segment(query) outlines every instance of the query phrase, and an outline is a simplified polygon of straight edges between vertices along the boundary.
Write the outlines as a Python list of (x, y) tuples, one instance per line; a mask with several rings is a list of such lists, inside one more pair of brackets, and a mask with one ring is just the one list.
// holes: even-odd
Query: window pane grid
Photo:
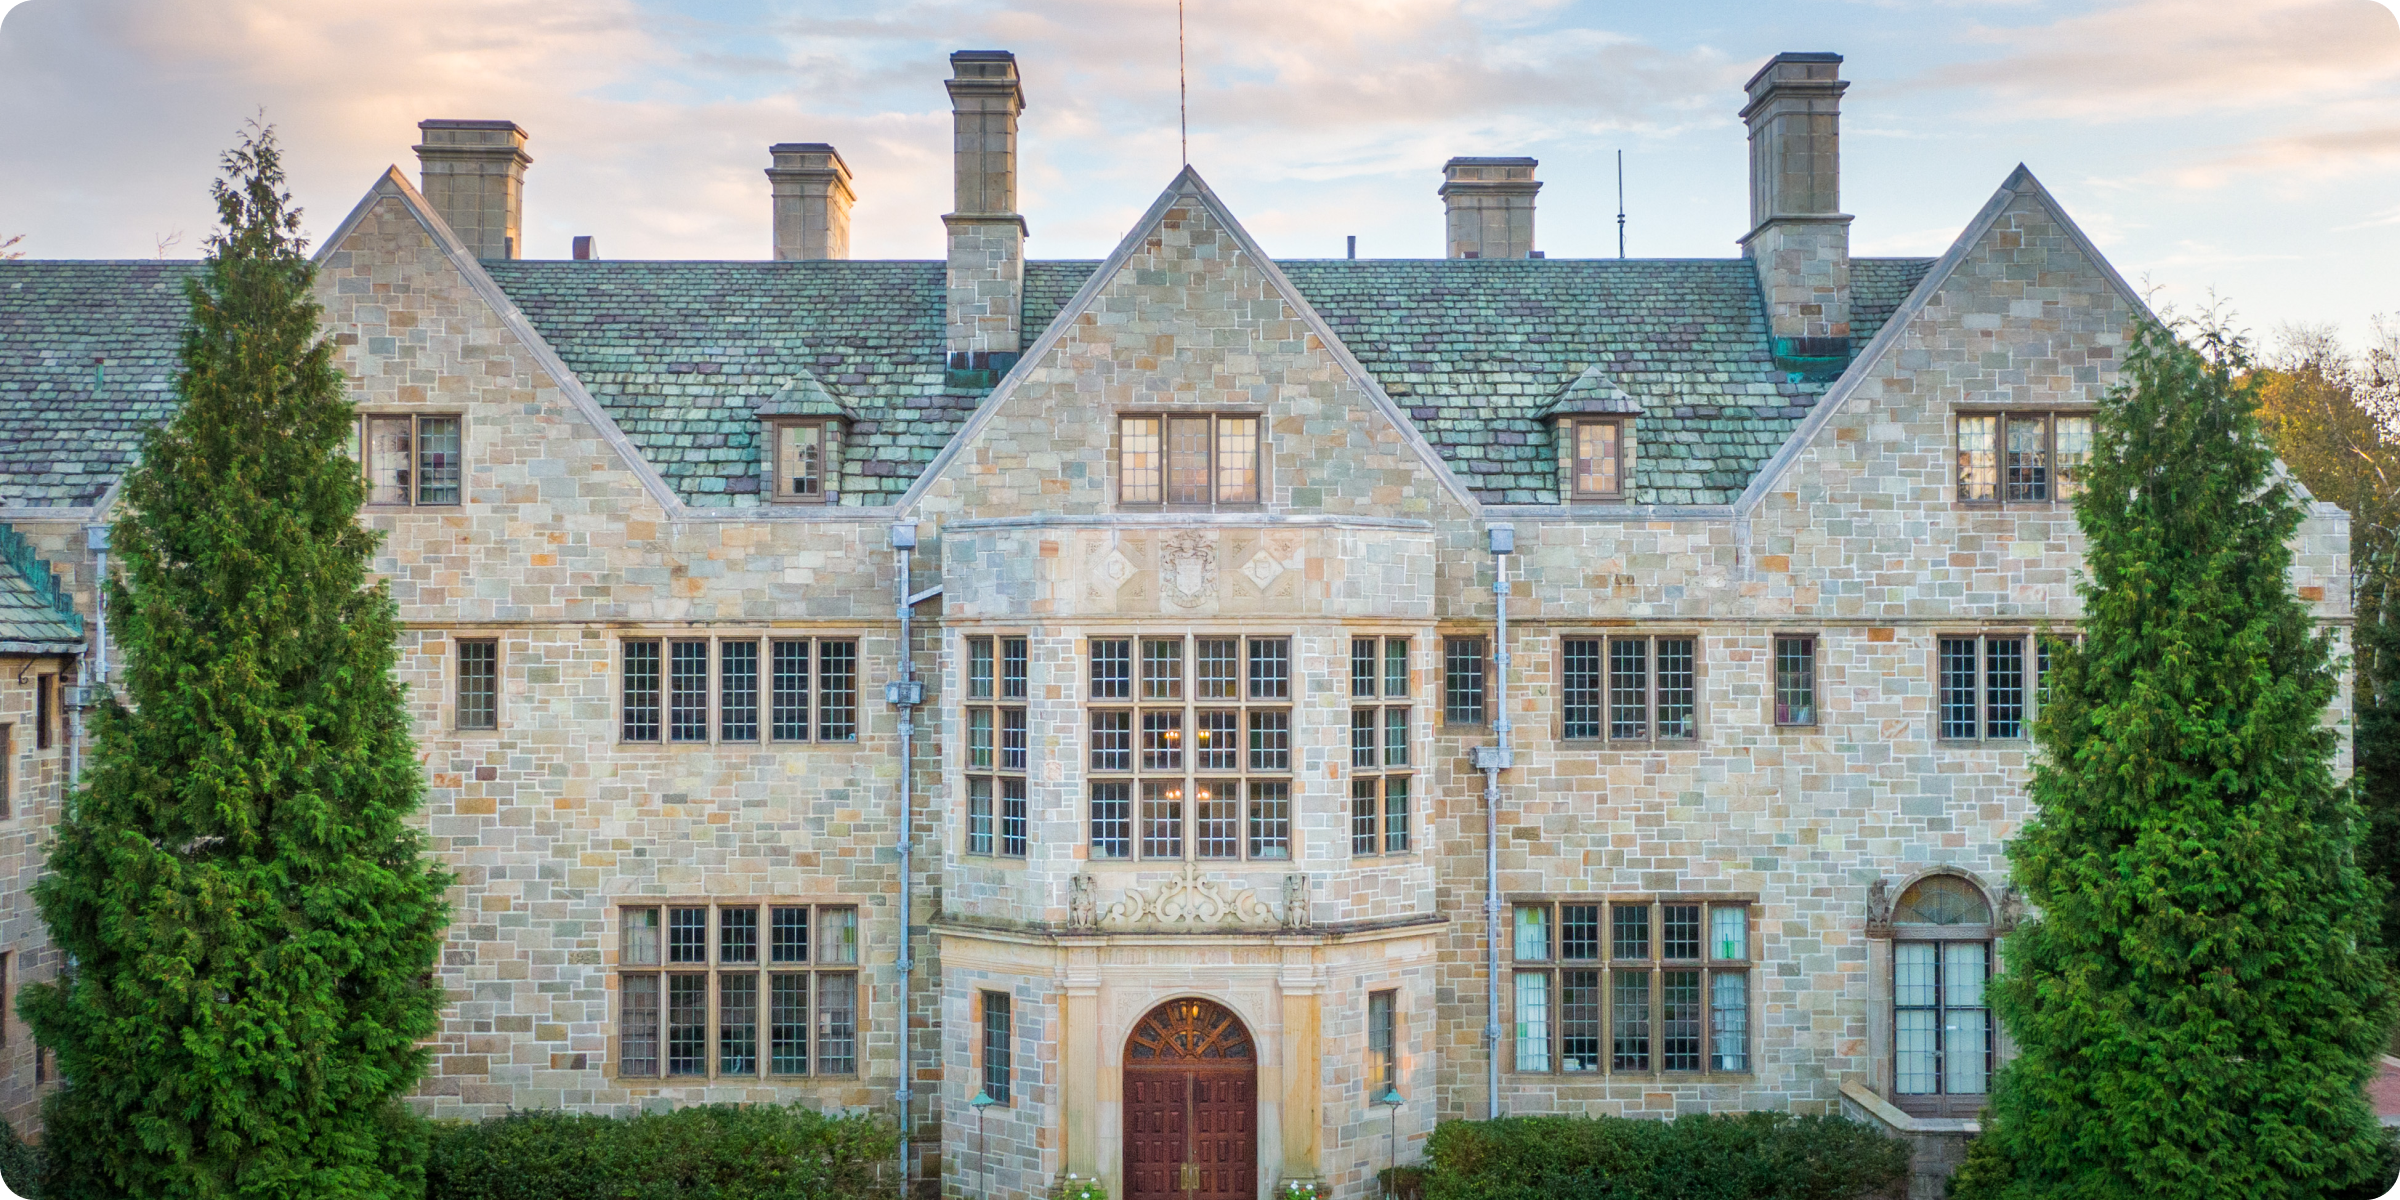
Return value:
[(858, 694), (857, 681), (857, 644), (853, 641), (820, 641), (818, 645), (818, 739), (825, 741), (850, 741), (856, 739)]
[(1775, 679), (1775, 722), (1780, 725), (1812, 725), (1816, 723), (1814, 665), (1815, 638), (1807, 636), (1776, 636), (1774, 647)]
[(655, 741), (659, 739), (661, 726), (660, 681), (660, 643), (655, 640), (629, 640), (622, 645), (621, 737), (628, 741)]
[(1446, 638), (1444, 646), (1444, 720), (1449, 723), (1480, 724), (1486, 720), (1485, 676), (1485, 643), (1483, 638)]
[[(1611, 902), (1569, 900), (1515, 903), (1509, 940), (1516, 965), (1517, 1031), (1515, 1069), (1521, 1072), (1745, 1073), (1751, 1068), (1748, 1047), (1749, 904), (1723, 901)], [(1554, 967), (1549, 930), (1558, 929)]]
[[(733, 1078), (809, 1074), (813, 1057), (819, 1075), (856, 1073), (856, 969), (856, 907), (717, 903), (620, 908), (622, 926), (617, 1026), (617, 1075), (626, 1078), (706, 1077)], [(839, 974), (819, 974), (812, 985), (810, 932), (813, 924), (825, 941), (815, 959), (846, 965)], [(814, 1043), (811, 1039), (811, 992), (821, 992)]]
[(1640, 739), (1647, 736), (1647, 672), (1648, 644), (1640, 639), (1617, 639), (1610, 642), (1610, 738), (1615, 739)]
[(723, 741), (754, 741), (758, 739), (758, 643), (751, 641), (728, 641), (719, 643), (720, 676), (719, 735)]
[(1598, 739), (1602, 734), (1603, 642), (1599, 639), (1567, 639), (1562, 642), (1562, 712), (1563, 736), (1568, 739)]
[(1132, 778), (1092, 780), (1088, 800), (1089, 854), (1098, 859), (1149, 859), (1288, 860), (1293, 855), (1289, 773), (1292, 768), (1291, 713), (1287, 706), (1254, 702), (1289, 700), (1290, 647), (1288, 638), (1195, 637), (1093, 638), (1088, 645), (1091, 699), (1129, 701), (1139, 699), (1139, 707), (1095, 707), (1088, 710), (1090, 770), (1097, 775), (1121, 774)]
[(1154, 506), (1164, 504), (1184, 506), (1248, 505), (1259, 503), (1262, 493), (1262, 419), (1255, 415), (1127, 415), (1119, 418), (1118, 500), (1125, 505)]
[(456, 718), (458, 728), (476, 730), (497, 728), (497, 641), (490, 639), (465, 639), (458, 642), (458, 688)]
[(669, 740), (679, 742), (707, 741), (708, 737), (708, 687), (709, 643), (703, 640), (677, 640), (670, 643)]
[(810, 689), (810, 643), (803, 641), (777, 641), (772, 644), (771, 737), (780, 741), (807, 740), (809, 732), (808, 712)]

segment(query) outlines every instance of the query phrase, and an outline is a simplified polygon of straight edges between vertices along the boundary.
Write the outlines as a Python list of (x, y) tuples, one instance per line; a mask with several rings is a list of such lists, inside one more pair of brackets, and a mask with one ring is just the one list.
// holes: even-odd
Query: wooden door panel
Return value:
[(1123, 1076), (1126, 1200), (1254, 1200), (1257, 1192), (1256, 1062), (1248, 1031), (1229, 1010), (1206, 1000), (1188, 999), (1165, 1003), (1146, 1016), (1129, 1039)]

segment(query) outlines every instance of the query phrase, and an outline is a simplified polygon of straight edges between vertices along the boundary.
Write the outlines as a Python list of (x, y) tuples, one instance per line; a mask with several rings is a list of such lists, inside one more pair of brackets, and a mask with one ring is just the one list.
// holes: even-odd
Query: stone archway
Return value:
[(1158, 1005), (1141, 1019), (1128, 1039), (1123, 1062), (1123, 1178), (1127, 1200), (1253, 1200), (1258, 1191), (1257, 1052), (1247, 1028), (1229, 1009), (1208, 1000), (1186, 997)]

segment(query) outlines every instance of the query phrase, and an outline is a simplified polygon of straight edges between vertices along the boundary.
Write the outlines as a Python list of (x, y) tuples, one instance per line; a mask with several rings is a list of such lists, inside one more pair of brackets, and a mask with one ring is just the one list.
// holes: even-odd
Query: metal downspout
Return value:
[(107, 605), (106, 587), (110, 526), (99, 524), (86, 527), (87, 547), (94, 555), (93, 593), (95, 624), (95, 637), (91, 650), (77, 666), (73, 702), (69, 709), (69, 766), (68, 791), (78, 786), (83, 758), (84, 712), (94, 704), (93, 687), (105, 690), (108, 666)]
[(1506, 564), (1513, 551), (1513, 525), (1493, 525), (1487, 529), (1495, 573), (1493, 588), (1496, 605), (1495, 654), (1495, 746), (1478, 748), (1474, 762), (1485, 774), (1486, 891), (1484, 906), (1487, 925), (1487, 1117), (1500, 1117), (1500, 1057), (1502, 1050), (1500, 941), (1505, 934), (1498, 877), (1497, 814), (1500, 803), (1500, 771), (1513, 767), (1510, 712), (1507, 700), (1507, 680), (1511, 657), (1508, 647), (1507, 607), (1508, 587)]
[(912, 766), (915, 707), (922, 701), (922, 688), (915, 676), (912, 645), (911, 563), (917, 540), (914, 522), (899, 522), (892, 525), (890, 541), (896, 558), (899, 679), (887, 687), (887, 700), (899, 711), (898, 732), (899, 771), (898, 776), (899, 830), (897, 840), (900, 883), (898, 903), (899, 1075), (895, 1093), (900, 1134), (901, 1160), (900, 1196), (905, 1200), (912, 1194), (913, 1174), (912, 1114), (911, 979), (914, 965), (912, 937), (913, 851)]

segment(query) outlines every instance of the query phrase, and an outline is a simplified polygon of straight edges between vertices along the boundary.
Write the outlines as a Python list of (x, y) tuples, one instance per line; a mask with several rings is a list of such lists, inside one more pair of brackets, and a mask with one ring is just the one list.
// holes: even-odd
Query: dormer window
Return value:
[(1576, 500), (1623, 500), (1625, 422), (1620, 420), (1578, 419), (1569, 423), (1573, 449), (1571, 497)]
[(825, 473), (825, 424), (811, 421), (782, 423), (774, 426), (775, 499), (782, 502), (821, 503), (826, 500)]
[(1261, 418), (1254, 414), (1157, 414), (1121, 416), (1119, 432), (1119, 502), (1125, 506), (1195, 508), (1256, 505), (1261, 495)]

